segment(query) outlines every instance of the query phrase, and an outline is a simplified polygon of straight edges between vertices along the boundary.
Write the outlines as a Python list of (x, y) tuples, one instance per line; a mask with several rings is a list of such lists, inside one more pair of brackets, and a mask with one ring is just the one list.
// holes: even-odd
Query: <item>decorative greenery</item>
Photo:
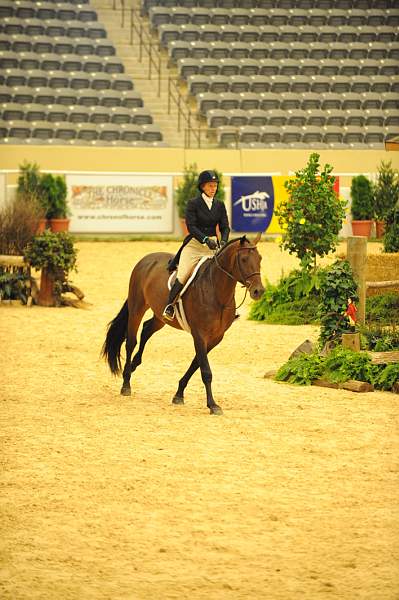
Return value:
[(64, 232), (56, 233), (47, 230), (39, 235), (34, 237), (25, 250), (25, 257), (35, 269), (41, 269), (46, 268), (59, 278), (61, 273), (64, 274), (76, 269), (76, 265), (77, 251), (74, 247), (72, 238), (69, 234)]
[(46, 211), (46, 218), (49, 219), (67, 218), (68, 214), (67, 200), (67, 188), (64, 176), (55, 176), (49, 173), (45, 173), (41, 178), (40, 183), (40, 199), (42, 204)]
[(323, 284), (320, 289), (320, 302), (318, 311), (321, 326), (319, 340), (321, 347), (328, 341), (338, 339), (341, 334), (349, 330), (349, 326), (348, 320), (344, 315), (350, 297), (355, 303), (358, 301), (357, 290), (357, 286), (353, 276), (351, 268), (348, 262), (337, 260), (331, 266), (326, 269)]
[(385, 231), (383, 239), (383, 244), (384, 252), (388, 252), (393, 253), (399, 252), (399, 203), (394, 208), (389, 211), (385, 218)]
[(398, 170), (392, 168), (392, 163), (381, 161), (378, 170), (378, 174), (377, 181), (374, 187), (374, 197), (375, 215), (377, 219), (383, 221), (399, 200), (399, 174)]
[(315, 353), (310, 354), (304, 354), (289, 360), (288, 362), (281, 366), (274, 378), (279, 381), (284, 381), (301, 385), (311, 385), (313, 381), (321, 377), (323, 370), (323, 365), (324, 359)]
[(323, 376), (333, 383), (341, 383), (351, 379), (373, 383), (374, 381), (374, 374), (373, 367), (370, 356), (365, 352), (356, 352), (352, 350), (338, 346), (324, 359), (324, 369)]
[[(199, 173), (197, 165), (195, 163), (184, 167), (183, 179), (175, 190), (175, 198), (179, 217), (184, 218), (188, 201), (193, 198), (196, 197), (199, 192), (198, 187), (198, 179)], [(219, 179), (219, 186), (215, 197), (223, 202), (225, 199), (225, 190), (222, 173), (213, 168)]]
[(279, 369), (275, 379), (301, 385), (309, 385), (317, 379), (323, 379), (335, 383), (341, 383), (353, 379), (374, 384), (377, 388), (385, 390), (393, 390), (399, 381), (399, 363), (384, 365), (373, 365), (370, 356), (365, 352), (357, 352), (337, 346), (327, 357), (322, 357), (315, 353), (302, 355), (291, 359)]
[(27, 302), (28, 295), (27, 284), (30, 278), (27, 273), (21, 270), (15, 271), (10, 271), (0, 265), (0, 300), (20, 299), (25, 305)]
[(375, 380), (375, 385), (380, 389), (388, 391), (393, 390), (395, 384), (398, 385), (399, 379), (399, 363), (394, 363), (385, 366), (378, 374)]
[(249, 319), (272, 323), (296, 325), (320, 322), (321, 328), (319, 341), (322, 347), (328, 340), (339, 340), (341, 333), (349, 331), (349, 322), (344, 313), (347, 307), (349, 297), (357, 303), (357, 286), (354, 280), (349, 262), (338, 260), (331, 265), (323, 268), (318, 268), (313, 272), (305, 269), (292, 271), (289, 275), (281, 278), (276, 286), (266, 282), (265, 291), (261, 299), (252, 303), (250, 308)]
[(35, 163), (30, 163), (24, 160), (24, 163), (19, 166), (19, 174), (17, 182), (17, 197), (21, 200), (32, 202), (34, 202), (40, 205), (40, 198), (41, 176), (39, 166)]
[(389, 325), (394, 326), (399, 324), (399, 295), (395, 293), (387, 293), (379, 295), (366, 297), (366, 319), (368, 323), (375, 323), (381, 325)]
[(323, 269), (318, 269), (314, 272), (310, 272), (306, 270), (294, 270), (287, 276), (282, 276), (277, 285), (266, 282), (265, 287), (265, 292), (261, 299), (252, 303), (250, 308), (249, 319), (253, 320), (262, 321), (266, 323), (275, 323), (291, 325), (298, 325), (318, 322), (317, 316), (317, 309), (319, 302), (319, 291), (323, 274)]
[(297, 254), (303, 268), (315, 268), (317, 256), (322, 257), (335, 249), (338, 241), (338, 235), (345, 217), (345, 202), (338, 197), (334, 189), (335, 178), (331, 174), (333, 167), (327, 164), (320, 172), (319, 154), (312, 153), (305, 168), (296, 172), (294, 178), (285, 182), (285, 187), (288, 193), (287, 199), (282, 202), (276, 212), (279, 223), (284, 232), (281, 245), (292, 254)]
[(360, 328), (361, 344), (362, 348), (371, 351), (378, 351), (376, 352), (386, 351), (399, 350), (399, 331), (385, 327), (380, 326), (364, 326)]
[(368, 178), (363, 175), (359, 175), (352, 178), (350, 193), (352, 201), (351, 208), (352, 220), (370, 220), (374, 218), (374, 195), (373, 184)]

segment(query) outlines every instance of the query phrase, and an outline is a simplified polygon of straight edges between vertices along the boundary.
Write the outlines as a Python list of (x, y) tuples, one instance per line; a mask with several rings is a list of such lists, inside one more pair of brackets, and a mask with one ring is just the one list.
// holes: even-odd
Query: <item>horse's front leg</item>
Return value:
[(206, 389), (207, 401), (207, 406), (209, 409), (211, 414), (223, 414), (222, 408), (215, 403), (212, 392), (212, 374), (207, 355), (208, 351), (206, 346), (202, 339), (198, 338), (194, 340), (196, 354), (196, 358), (200, 368), (202, 380)]

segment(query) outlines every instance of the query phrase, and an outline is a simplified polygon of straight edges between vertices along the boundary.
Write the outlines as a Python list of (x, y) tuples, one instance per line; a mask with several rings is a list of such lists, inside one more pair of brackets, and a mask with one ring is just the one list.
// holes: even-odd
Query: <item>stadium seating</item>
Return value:
[[(252, 1), (216, 0), (212, 5), (205, 0), (196, 0), (189, 9), (184, 1), (179, 9), (176, 2), (161, 2), (144, 0), (142, 8), (161, 44), (168, 51), (170, 63), (177, 67), (180, 78), (187, 83), (188, 93), (196, 99), (200, 117), (205, 119), (209, 128), (217, 129), (217, 138), (220, 145), (291, 147), (315, 146), (326, 147), (381, 147), (385, 134), (397, 127), (397, 119), (389, 118), (392, 110), (397, 114), (399, 99), (399, 9), (393, 1), (333, 0), (278, 0)], [(255, 132), (252, 127), (280, 127), (281, 131)]]
[(15, 143), (23, 141), (29, 143), (62, 143), (129, 144), (158, 145), (163, 144), (161, 131), (155, 126), (148, 110), (144, 109), (141, 95), (135, 91), (131, 78), (125, 75), (123, 62), (117, 57), (114, 45), (107, 38), (106, 28), (98, 21), (97, 13), (87, 1), (74, 1), (40, 2), (24, 0), (0, 0), (0, 113), (2, 142)]

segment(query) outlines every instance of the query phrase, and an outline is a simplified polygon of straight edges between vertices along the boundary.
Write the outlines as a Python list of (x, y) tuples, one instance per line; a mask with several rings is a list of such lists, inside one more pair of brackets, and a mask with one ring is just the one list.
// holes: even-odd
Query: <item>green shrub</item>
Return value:
[(352, 200), (351, 207), (352, 220), (369, 220), (374, 218), (374, 195), (373, 184), (368, 178), (363, 175), (359, 175), (352, 178), (351, 184), (350, 195)]
[(330, 381), (336, 383), (341, 383), (351, 379), (373, 383), (374, 381), (374, 371), (370, 356), (365, 352), (356, 352), (339, 346), (332, 351), (326, 358), (324, 364), (324, 371), (323, 375)]
[(42, 175), (40, 182), (40, 195), (42, 204), (46, 211), (46, 218), (49, 219), (66, 218), (68, 214), (67, 199), (67, 188), (64, 176), (55, 176), (49, 173)]
[(385, 366), (377, 375), (375, 383), (377, 388), (384, 390), (389, 391), (393, 389), (395, 384), (399, 383), (399, 363), (394, 363)]
[(366, 298), (366, 321), (371, 324), (374, 323), (382, 325), (393, 325), (391, 326), (399, 325), (399, 295), (394, 293), (380, 294), (382, 295), (371, 296)]
[(313, 353), (311, 354), (304, 354), (291, 359), (286, 363), (280, 367), (275, 377), (276, 381), (284, 381), (301, 385), (311, 385), (313, 381), (321, 377), (323, 370), (324, 359), (317, 354)]
[(324, 379), (333, 383), (343, 383), (349, 380), (358, 380), (374, 384), (377, 389), (392, 390), (399, 379), (399, 363), (384, 365), (373, 365), (370, 356), (364, 352), (357, 352), (341, 347), (336, 348), (325, 358), (315, 353), (302, 355), (291, 359), (281, 366), (275, 377), (276, 380), (302, 385), (309, 385), (317, 379)]
[(294, 270), (287, 276), (282, 276), (277, 285), (266, 282), (265, 287), (265, 292), (261, 299), (252, 303), (250, 308), (249, 319), (254, 320), (263, 321), (267, 323), (293, 325), (299, 325), (313, 323), (317, 323), (317, 309), (319, 301), (319, 291), (323, 274), (323, 269), (317, 269), (315, 273), (304, 270)]
[(378, 175), (376, 184), (374, 188), (374, 194), (375, 212), (376, 218), (383, 221), (399, 200), (399, 172), (395, 169), (392, 168), (392, 163), (381, 161), (378, 171)]
[(28, 293), (27, 284), (30, 278), (27, 273), (20, 271), (10, 271), (0, 265), (0, 300), (6, 300), (19, 299), (25, 304), (27, 303)]
[(54, 233), (47, 230), (39, 235), (34, 237), (25, 250), (25, 257), (35, 269), (41, 269), (46, 268), (56, 274), (60, 272), (67, 273), (76, 269), (76, 265), (77, 251), (74, 247), (72, 238), (67, 232)]
[(390, 211), (386, 216), (385, 221), (385, 231), (383, 239), (383, 246), (384, 252), (390, 253), (394, 253), (399, 252), (399, 207), (398, 205)]
[[(198, 182), (199, 172), (196, 163), (194, 163), (184, 167), (183, 179), (179, 184), (175, 191), (175, 199), (179, 217), (184, 218), (188, 201), (197, 196), (199, 192), (198, 187)], [(218, 189), (215, 198), (224, 202), (225, 198), (225, 190), (222, 173), (214, 169), (212, 170), (217, 174), (219, 182)]]

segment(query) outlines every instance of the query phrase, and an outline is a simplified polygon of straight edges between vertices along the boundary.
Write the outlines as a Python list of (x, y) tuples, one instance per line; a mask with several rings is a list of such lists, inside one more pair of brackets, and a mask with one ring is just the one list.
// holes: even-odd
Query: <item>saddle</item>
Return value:
[[(203, 256), (198, 262), (195, 266), (189, 278), (185, 284), (180, 294), (178, 299), (175, 304), (175, 315), (182, 329), (190, 333), (191, 330), (186, 317), (183, 305), (182, 298), (183, 295), (190, 285), (195, 279), (202, 264), (211, 257), (209, 256)], [(167, 284), (170, 291), (176, 279), (177, 275), (177, 269), (170, 274)]]

